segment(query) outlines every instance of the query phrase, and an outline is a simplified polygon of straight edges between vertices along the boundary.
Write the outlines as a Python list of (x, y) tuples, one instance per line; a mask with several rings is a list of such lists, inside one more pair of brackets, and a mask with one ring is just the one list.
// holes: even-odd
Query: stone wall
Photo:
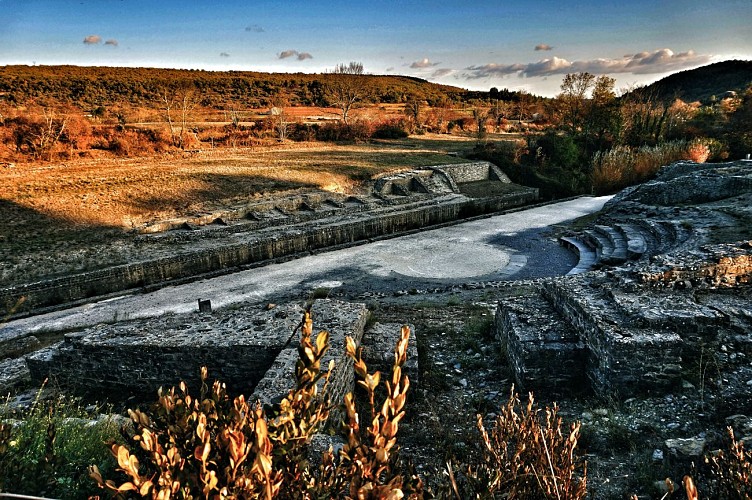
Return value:
[(315, 222), (271, 228), (243, 235), (243, 243), (227, 244), (143, 262), (137, 262), (100, 270), (10, 287), (0, 290), (0, 307), (8, 312), (21, 297), (25, 297), (24, 311), (142, 287), (156, 286), (174, 280), (179, 280), (214, 272), (227, 272), (233, 268), (340, 246), (347, 246), (375, 238), (391, 236), (410, 231), (422, 229), (533, 202), (537, 199), (537, 189), (524, 189), (517, 193), (493, 198), (471, 199), (461, 196), (454, 196), (415, 203), (408, 206), (388, 207), (369, 212), (321, 219)]
[[(323, 329), (330, 333), (330, 346), (321, 363), (321, 370), (329, 375), (327, 392), (333, 404), (339, 405), (347, 393), (353, 391), (354, 377), (353, 362), (345, 355), (346, 337), (351, 337), (357, 345), (361, 345), (368, 316), (368, 312), (364, 305), (330, 300), (321, 300), (316, 302), (312, 313), (314, 321), (314, 335)], [(265, 404), (272, 404), (277, 402), (295, 387), (295, 365), (298, 359), (297, 347), (295, 343), (281, 351), (255, 388), (251, 400), (259, 400)], [(335, 363), (332, 372), (328, 373), (328, 367), (331, 360)]]
[(457, 184), (488, 180), (495, 181), (499, 181), (505, 183), (511, 183), (510, 179), (495, 165), (489, 162), (476, 162), (454, 165), (444, 165), (432, 167), (431, 168), (442, 172), (453, 180)]
[[(733, 276), (746, 275), (746, 263), (752, 251), (747, 243), (718, 245), (629, 264), (617, 269), (593, 272), (541, 281), (528, 292), (500, 303), (496, 320), (496, 328), (518, 384), (524, 390), (534, 389), (557, 392), (565, 387), (577, 392), (582, 386), (581, 381), (597, 395), (606, 398), (624, 398), (666, 393), (677, 389), (688, 379), (703, 385), (706, 394), (749, 407), (752, 390), (752, 370), (748, 361), (752, 352), (752, 289), (745, 280), (700, 279), (701, 286), (695, 285), (691, 273), (700, 278), (706, 277), (708, 268), (727, 271)], [(668, 280), (663, 286), (656, 286), (656, 279), (645, 279), (646, 275)]]
[[(251, 394), (259, 382), (274, 375), (269, 369), (282, 363), (289, 369), (279, 371), (284, 383), (267, 391), (267, 399), (272, 400), (293, 383), (294, 360), (288, 353), (296, 351), (298, 332), (294, 333), (302, 317), (303, 309), (294, 303), (264, 311), (241, 309), (137, 320), (108, 325), (103, 324), (67, 335), (62, 342), (26, 357), (33, 383), (39, 384), (48, 377), (57, 384), (77, 392), (123, 396), (131, 395), (151, 399), (160, 386), (175, 386), (183, 379), (194, 393), (198, 390), (200, 368), (207, 365), (211, 379), (224, 381), (231, 393)], [(366, 306), (328, 300), (315, 301), (312, 310), (315, 332), (325, 329), (332, 333), (331, 344), (327, 359), (334, 358), (342, 371), (334, 374), (332, 387), (339, 391), (351, 384), (352, 378), (342, 360), (346, 334), (360, 340), (367, 315)]]
[(513, 372), (517, 374), (517, 387), (523, 391), (536, 391), (540, 389), (556, 392), (566, 392), (578, 387), (582, 387), (585, 380), (585, 350), (578, 334), (569, 324), (555, 320), (556, 315), (548, 302), (539, 297), (529, 299), (511, 298), (501, 303), (496, 312), (495, 325), (501, 344), (501, 349), (509, 361)]
[(384, 196), (409, 196), (414, 193), (438, 194), (455, 193), (461, 193), (460, 184), (482, 181), (495, 181), (511, 185), (510, 179), (495, 165), (489, 162), (480, 162), (431, 166), (382, 177), (377, 180), (374, 186), (374, 191)]

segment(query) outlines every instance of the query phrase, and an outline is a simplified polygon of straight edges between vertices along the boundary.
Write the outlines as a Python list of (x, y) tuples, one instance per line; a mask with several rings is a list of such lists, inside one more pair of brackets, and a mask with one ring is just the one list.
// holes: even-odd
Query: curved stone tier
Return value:
[[(665, 167), (655, 181), (619, 193), (605, 207), (595, 222), (584, 230), (561, 237), (561, 243), (579, 255), (579, 263), (568, 276), (539, 282), (528, 294), (500, 303), (496, 323), (503, 350), (507, 353), (518, 385), (524, 390), (537, 389), (558, 392), (580, 390), (584, 385), (603, 398), (623, 398), (672, 391), (688, 380), (703, 384), (708, 396), (736, 403), (738, 412), (752, 409), (752, 269), (752, 175), (752, 165), (747, 161), (705, 166), (684, 162)], [(709, 375), (697, 366), (713, 363), (714, 375)]]

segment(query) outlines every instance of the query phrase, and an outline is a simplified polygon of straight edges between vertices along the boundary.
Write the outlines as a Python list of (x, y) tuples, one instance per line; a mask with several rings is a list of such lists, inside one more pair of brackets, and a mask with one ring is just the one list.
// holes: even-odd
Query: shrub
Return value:
[(170, 149), (170, 141), (164, 132), (151, 129), (126, 129), (107, 127), (109, 128), (101, 128), (96, 130), (95, 137), (91, 147), (97, 149), (101, 149), (109, 151), (118, 156), (134, 156), (140, 154), (147, 154), (157, 152), (162, 152)]
[(710, 464), (712, 480), (715, 491), (709, 491), (705, 494), (712, 498), (727, 499), (752, 499), (752, 451), (744, 450), (744, 442), (735, 440), (733, 430), (729, 426), (728, 431), (730, 439), (728, 451), (721, 451), (706, 457), (706, 462)]
[(291, 124), (288, 136), (291, 140), (301, 142), (310, 142), (316, 140), (317, 133), (320, 125), (314, 124), (299, 123), (297, 122)]
[(320, 141), (331, 142), (346, 142), (363, 141), (369, 139), (372, 134), (371, 123), (364, 120), (358, 120), (349, 123), (337, 122), (330, 122), (323, 125), (316, 130), (316, 139)]
[(568, 135), (562, 135), (551, 131), (537, 138), (534, 143), (529, 149), (533, 151), (537, 151), (536, 162), (541, 166), (552, 166), (567, 170), (571, 170), (586, 162), (582, 160), (580, 148), (577, 145), (572, 137)]
[[(644, 181), (654, 176), (658, 171), (662, 167), (676, 161), (690, 159), (692, 154), (691, 149), (693, 143), (688, 143), (684, 141), (672, 141), (653, 146), (645, 146), (638, 148), (633, 148), (626, 146), (618, 146), (609, 150), (596, 152), (591, 160), (592, 170), (592, 180), (595, 192), (599, 194), (610, 193), (627, 186)], [(700, 145), (695, 149), (697, 154), (707, 154), (710, 150), (702, 143), (697, 143)]]
[(462, 131), (471, 130), (474, 124), (474, 120), (469, 117), (462, 117), (451, 120), (447, 125), (447, 130), (450, 132), (456, 128)]
[(405, 124), (402, 120), (389, 120), (391, 121), (384, 122), (377, 125), (372, 135), (373, 138), (382, 139), (396, 139), (405, 138), (409, 135), (406, 129)]
[(92, 421), (91, 416), (76, 400), (61, 397), (53, 401), (41, 401), (41, 389), (30, 409), (11, 412), (6, 409), (4, 416), (14, 419), (0, 422), (0, 491), (31, 495), (41, 495), (57, 498), (79, 498), (96, 493), (96, 488), (87, 477), (86, 468), (92, 464), (110, 473), (115, 471), (115, 463), (103, 444), (118, 437), (118, 425), (111, 419)]
[(223, 384), (215, 381), (210, 392), (206, 384), (207, 372), (203, 367), (201, 394), (197, 400), (191, 397), (183, 382), (177, 390), (161, 391), (158, 405), (153, 412), (129, 411), (137, 430), (132, 439), (136, 447), (133, 451), (126, 445), (113, 444), (111, 448), (128, 480), (120, 484), (105, 478), (95, 465), (90, 470), (90, 474), (100, 486), (119, 493), (132, 492), (154, 498), (167, 498), (175, 494), (183, 497), (298, 498), (324, 498), (349, 496), (353, 498), (400, 498), (405, 495), (418, 497), (422, 492), (422, 484), (415, 474), (405, 474), (397, 453), (396, 438), (410, 382), (400, 371), (406, 357), (409, 329), (404, 326), (395, 351), (395, 362), (390, 380), (386, 382), (386, 394), (383, 404), (377, 406), (374, 394), (380, 383), (380, 373), (370, 374), (351, 338), (347, 340), (347, 355), (354, 361), (359, 385), (365, 389), (370, 406), (369, 426), (361, 429), (352, 393), (344, 397), (347, 422), (344, 427), (347, 443), (336, 457), (331, 450), (323, 454), (321, 466), (315, 472), (306, 460), (306, 447), (311, 437), (328, 419), (330, 403), (324, 396), (329, 376), (322, 373), (320, 363), (328, 347), (329, 333), (321, 332), (313, 340), (311, 314), (306, 313), (303, 320), (295, 374), (297, 383), (268, 418), (259, 404), (250, 405), (242, 395), (230, 400)]
[(575, 454), (580, 431), (580, 423), (573, 424), (565, 430), (556, 405), (541, 412), (534, 403), (533, 395), (529, 395), (527, 405), (523, 408), (517, 395), (512, 392), (506, 405), (502, 407), (489, 434), (481, 416), (477, 416), (477, 424), (480, 435), (481, 454), (476, 463), (467, 467), (464, 475), (459, 480), (454, 469), (449, 468), (450, 488), (458, 498), (528, 498), (551, 499), (584, 499), (586, 495), (587, 472), (585, 462)]
[(689, 143), (687, 150), (688, 159), (697, 163), (705, 163), (710, 156), (710, 148), (700, 140), (694, 140)]

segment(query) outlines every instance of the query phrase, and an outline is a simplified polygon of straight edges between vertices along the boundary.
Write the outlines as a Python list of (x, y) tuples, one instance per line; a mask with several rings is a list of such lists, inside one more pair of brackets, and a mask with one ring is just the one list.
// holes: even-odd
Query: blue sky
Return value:
[(676, 71), (731, 58), (752, 59), (752, 0), (719, 0), (714, 2), (689, 0), (474, 1), (421, 1), (375, 0), (367, 2), (338, 1), (257, 1), (193, 2), (186, 0), (0, 0), (0, 64), (59, 64), (156, 67), (287, 72), (322, 72), (342, 62), (361, 61), (368, 73), (413, 75), (442, 83), (483, 90), (493, 87), (527, 90), (540, 95), (556, 95), (564, 74), (583, 71), (614, 76), (619, 87), (650, 82)]

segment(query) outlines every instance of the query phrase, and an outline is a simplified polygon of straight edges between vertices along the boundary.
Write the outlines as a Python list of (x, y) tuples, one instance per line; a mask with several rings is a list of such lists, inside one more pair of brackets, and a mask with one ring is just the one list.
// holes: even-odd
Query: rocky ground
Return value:
[[(517, 249), (528, 244), (528, 266), (515, 277), (518, 281), (469, 280), (428, 282), (407, 277), (375, 279), (334, 279), (329, 285), (315, 274), (271, 301), (293, 300), (301, 303), (319, 295), (366, 304), (376, 321), (414, 324), (418, 349), (419, 375), (399, 438), (403, 454), (411, 459), (428, 486), (436, 491), (445, 480), (446, 463), (463, 464), (478, 450), (479, 435), (475, 427), (476, 413), (491, 421), (512, 390), (514, 377), (493, 326), (494, 311), (500, 300), (526, 293), (538, 277), (563, 274), (574, 264), (572, 255), (543, 251), (557, 234), (557, 229), (541, 229), (525, 234), (508, 234), (498, 244)], [(541, 407), (557, 403), (566, 423), (581, 421), (582, 432), (578, 447), (587, 463), (589, 492), (595, 499), (664, 498), (667, 478), (679, 485), (687, 473), (696, 478), (702, 498), (709, 494), (704, 455), (727, 446), (726, 427), (731, 425), (737, 437), (752, 443), (752, 415), (740, 403), (724, 397), (723, 387), (730, 375), (722, 372), (721, 365), (712, 361), (727, 355), (721, 345), (720, 351), (692, 366), (684, 366), (681, 385), (659, 396), (645, 394), (625, 399), (597, 398), (588, 390), (556, 393), (540, 389), (534, 396)], [(713, 243), (749, 238), (748, 185), (720, 208), (709, 205), (689, 209), (681, 199), (678, 208), (654, 207), (655, 214), (687, 222), (677, 224)], [(749, 308), (749, 290), (738, 291), (739, 308)], [(660, 271), (662, 259), (645, 257)], [(671, 191), (679, 195), (687, 191), (681, 183)], [(654, 199), (654, 194), (645, 189), (644, 199)], [(680, 491), (672, 498), (685, 498)]]
[[(460, 464), (478, 450), (479, 434), (476, 428), (476, 414), (483, 414), (486, 422), (491, 422), (513, 389), (514, 378), (491, 325), (497, 299), (521, 292), (521, 287), (494, 291), (482, 290), (434, 296), (432, 300), (413, 298), (411, 305), (388, 300), (372, 306), (379, 321), (405, 321), (416, 325), (421, 377), (407, 420), (401, 430), (403, 453), (412, 459), (428, 485), (435, 489), (444, 481), (447, 461)], [(733, 425), (738, 438), (752, 434), (752, 419), (740, 414), (719, 421), (715, 413), (725, 403), (703, 393), (703, 388), (687, 380), (680, 391), (660, 397), (632, 398), (624, 401), (596, 399), (587, 392), (558, 394), (539, 392), (534, 395), (541, 408), (557, 404), (566, 423), (582, 421), (582, 433), (578, 448), (587, 462), (589, 492), (597, 499), (623, 499), (635, 494), (640, 498), (660, 498), (666, 491), (666, 477), (679, 484), (686, 473), (698, 478), (701, 490), (707, 469), (702, 458), (703, 453), (727, 446), (726, 425)]]

